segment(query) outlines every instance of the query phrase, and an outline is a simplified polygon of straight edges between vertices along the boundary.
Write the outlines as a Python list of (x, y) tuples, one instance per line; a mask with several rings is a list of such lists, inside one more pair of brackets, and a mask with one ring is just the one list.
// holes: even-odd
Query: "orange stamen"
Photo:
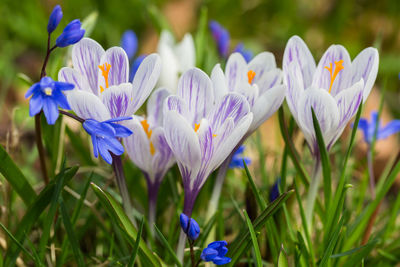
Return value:
[(331, 80), (329, 89), (329, 93), (331, 93), (332, 88), (334, 80), (335, 80), (340, 71), (344, 69), (343, 65), (342, 65), (344, 61), (343, 60), (339, 60), (334, 62), (335, 66), (334, 70), (331, 62), (329, 67), (325, 66), (325, 70), (326, 68), (330, 73)]
[(253, 70), (249, 70), (247, 73), (248, 79), (248, 83), (251, 84), (256, 74)]
[[(147, 121), (148, 120), (143, 120), (140, 122), (149, 140), (150, 140), (152, 133), (152, 130), (149, 129), (149, 125)], [(150, 141), (150, 151), (151, 155), (154, 155), (155, 153), (155, 148), (152, 142)]]
[[(105, 81), (105, 87), (108, 88), (109, 86), (108, 77), (111, 66), (111, 65), (106, 62), (105, 61), (104, 65), (100, 65), (98, 66), (102, 72), (102, 76), (104, 77)], [(100, 87), (101, 92), (102, 92), (106, 89), (101, 86)]]
[(200, 127), (200, 123), (198, 124), (195, 123), (195, 126), (194, 129), (196, 133)]

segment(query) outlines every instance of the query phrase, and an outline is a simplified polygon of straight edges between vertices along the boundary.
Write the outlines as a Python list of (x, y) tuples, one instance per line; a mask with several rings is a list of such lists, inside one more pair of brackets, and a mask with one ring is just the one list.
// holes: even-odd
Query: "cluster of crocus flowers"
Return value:
[(283, 61), (284, 81), (287, 86), (287, 93), (286, 100), (294, 118), (304, 134), (312, 153), (317, 157), (318, 149), (317, 141), (313, 123), (311, 107), (313, 109), (320, 125), (325, 144), (329, 150), (341, 134), (348, 122), (356, 113), (360, 104), (367, 99), (377, 76), (379, 59), (377, 50), (371, 47), (364, 49), (352, 62), (346, 49), (340, 45), (333, 45), (324, 53), (317, 66), (307, 46), (300, 37), (294, 36), (289, 40), (285, 49)]

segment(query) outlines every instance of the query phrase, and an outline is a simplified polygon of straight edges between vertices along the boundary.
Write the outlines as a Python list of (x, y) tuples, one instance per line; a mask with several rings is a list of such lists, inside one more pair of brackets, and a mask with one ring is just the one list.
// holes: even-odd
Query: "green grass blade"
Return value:
[(35, 260), (34, 256), (19, 242), (5, 226), (1, 223), (0, 222), (0, 226), (13, 241), (30, 259)]
[(254, 250), (256, 257), (256, 262), (258, 267), (262, 267), (262, 260), (260, 251), (257, 239), (256, 234), (253, 227), (252, 223), (245, 210), (243, 210), (243, 213), (246, 219), (246, 221), (250, 234), (254, 249)]
[(73, 226), (69, 218), (69, 216), (66, 208), (63, 202), (62, 198), (59, 199), (60, 210), (63, 222), (68, 238), (69, 242), (70, 242), (72, 249), (76, 262), (79, 267), (85, 266), (85, 263), (81, 252), (79, 248), (80, 248), (79, 243), (73, 230)]
[(328, 266), (328, 262), (338, 241), (340, 232), (344, 222), (344, 217), (342, 217), (338, 224), (335, 228), (333, 235), (332, 233), (331, 241), (330, 239), (327, 247), (328, 248), (326, 248), (319, 264), (319, 267)]
[(341, 266), (346, 267), (351, 267), (358, 266), (362, 260), (366, 258), (367, 257), (378, 242), (378, 240), (374, 240), (367, 243), (367, 244), (356, 249), (342, 253), (340, 254), (343, 256), (348, 255), (352, 255), (347, 259), (346, 260), (344, 265)]
[(245, 161), (243, 160), (244, 167), (249, 183), (260, 209), (263, 210), (267, 207), (267, 204), (265, 200), (260, 194), (249, 170)]
[(24, 175), (11, 158), (2, 146), (0, 144), (0, 172), (11, 185), (12, 187), (21, 198), (24, 202), (24, 203), (28, 205), (32, 204), (37, 195), (36, 194), (32, 187), (29, 183)]
[(325, 199), (325, 203), (326, 209), (330, 206), (331, 196), (331, 168), (327, 150), (326, 147), (318, 120), (316, 116), (313, 108), (311, 108), (312, 114), (313, 123), (319, 149), (320, 159), (322, 164), (323, 178), (324, 195)]
[(132, 252), (128, 265), (128, 267), (133, 267), (135, 262), (136, 256), (138, 251), (141, 238), (144, 224), (144, 217), (142, 217), (138, 232), (135, 243), (133, 247)]
[(288, 261), (284, 250), (283, 247), (282, 248), (279, 255), (278, 259), (278, 263), (277, 266), (280, 267), (289, 267)]
[(208, 31), (208, 11), (207, 7), (203, 6), (200, 11), (200, 15), (197, 32), (195, 37), (196, 59), (196, 63), (197, 67), (202, 68), (203, 68), (204, 64), (203, 60), (205, 59), (204, 54), (206, 51), (207, 44), (206, 39), (206, 35)]
[(164, 237), (162, 233), (154, 223), (153, 225), (158, 236), (160, 241), (167, 250), (170, 255), (174, 261), (175, 263), (178, 267), (182, 267), (182, 265), (176, 255), (174, 251), (170, 245), (165, 237)]

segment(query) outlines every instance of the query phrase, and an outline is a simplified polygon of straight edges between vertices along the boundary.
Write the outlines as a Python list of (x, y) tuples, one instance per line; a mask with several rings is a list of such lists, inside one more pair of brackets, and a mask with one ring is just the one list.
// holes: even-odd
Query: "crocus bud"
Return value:
[(134, 31), (130, 30), (128, 30), (124, 32), (121, 39), (121, 46), (125, 51), (129, 59), (133, 59), (131, 58), (136, 54), (138, 46), (138, 40), (136, 35)]
[(189, 239), (193, 241), (197, 239), (200, 233), (200, 228), (198, 224), (194, 219), (190, 218), (186, 215), (182, 213), (180, 216), (180, 223), (183, 230), (185, 232)]
[(57, 27), (63, 15), (61, 7), (58, 5), (56, 5), (53, 10), (49, 18), (48, 24), (47, 26), (47, 30), (49, 34), (53, 32)]
[(85, 33), (85, 30), (81, 28), (81, 23), (79, 19), (74, 19), (76, 20), (71, 21), (64, 29), (62, 33), (56, 40), (56, 45), (59, 47), (65, 47), (76, 43), (80, 41), (83, 37)]

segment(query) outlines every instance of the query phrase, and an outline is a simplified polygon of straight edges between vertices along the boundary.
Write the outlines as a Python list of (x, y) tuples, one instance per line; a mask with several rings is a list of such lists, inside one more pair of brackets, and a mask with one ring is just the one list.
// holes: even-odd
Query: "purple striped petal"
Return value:
[(351, 85), (361, 80), (361, 77), (364, 81), (363, 100), (365, 102), (371, 90), (376, 79), (377, 74), (379, 65), (379, 57), (378, 50), (374, 48), (370, 47), (360, 52), (357, 56), (352, 63), (352, 72)]
[(286, 97), (287, 103), (292, 114), (297, 121), (298, 115), (298, 108), (299, 100), (301, 96), (304, 92), (303, 81), (303, 76), (300, 67), (297, 62), (293, 61), (286, 69), (285, 76), (285, 83), (287, 87)]
[(355, 115), (362, 100), (364, 84), (363, 79), (355, 84), (350, 88), (341, 91), (335, 98), (338, 107), (339, 113), (339, 128), (347, 124), (348, 121)]
[(79, 90), (73, 90), (67, 93), (67, 98), (68, 102), (72, 110), (80, 117), (84, 119), (94, 119), (98, 121), (103, 121), (107, 120), (111, 118), (110, 114), (107, 108), (97, 96), (85, 91)]
[(320, 60), (317, 68), (314, 75), (312, 84), (314, 87), (329, 90), (330, 85), (331, 81), (331, 75), (329, 71), (324, 67), (329, 67), (331, 63), (333, 68), (335, 68), (335, 62), (343, 60), (343, 65), (344, 69), (339, 72), (334, 81), (332, 87), (331, 94), (334, 96), (338, 94), (342, 90), (348, 88), (350, 84), (351, 66), (351, 62), (350, 57), (347, 51), (343, 46), (339, 45), (331, 45), (328, 49), (324, 54)]
[(276, 68), (271, 70), (266, 73), (264, 73), (263, 77), (256, 82), (261, 94), (265, 92), (271, 88), (282, 83), (282, 76), (283, 78), (282, 72), (280, 69)]
[(226, 81), (225, 76), (220, 66), (220, 64), (216, 64), (213, 69), (211, 74), (211, 78), (213, 85), (215, 101), (219, 101), (222, 97), (228, 93), (228, 90)]
[[(289, 64), (290, 66), (292, 62), (296, 62), (300, 68), (302, 79), (302, 83), (303, 81), (302, 87), (306, 89), (311, 85), (316, 66), (314, 59), (306, 44), (304, 42), (299, 36), (294, 36), (289, 39), (284, 52), (283, 61), (283, 69), (285, 77), (287, 75)], [(289, 78), (285, 78), (286, 80)]]
[(169, 95), (166, 99), (164, 103), (163, 110), (164, 115), (167, 111), (176, 111), (183, 116), (188, 120), (190, 124), (194, 124), (192, 123), (193, 119), (193, 115), (189, 114), (188, 108), (186, 103), (183, 99), (178, 96), (174, 95)]
[(258, 84), (259, 86), (259, 81), (263, 80), (264, 76), (265, 75), (270, 71), (276, 69), (276, 65), (275, 58), (273, 54), (269, 52), (262, 52), (257, 55), (249, 62), (248, 66), (248, 70), (253, 70), (256, 74), (252, 82), (252, 84)]
[(149, 98), (147, 102), (147, 119), (150, 125), (161, 126), (162, 126), (163, 120), (163, 107), (165, 100), (170, 94), (168, 90), (163, 88), (160, 88), (153, 92), (151, 96)]
[[(104, 67), (105, 63), (109, 64), (111, 66), (108, 75), (108, 85), (111, 86), (129, 82), (129, 61), (127, 56), (124, 50), (120, 47), (113, 47), (106, 50), (105, 54), (101, 58), (99, 65)], [(105, 79), (102, 74), (102, 70), (97, 66), (98, 78), (98, 85), (100, 89), (100, 85), (105, 89), (106, 87)]]
[(151, 164), (154, 172), (159, 174), (160, 178), (163, 178), (166, 173), (170, 167), (174, 164), (174, 159), (172, 151), (169, 146), (166, 140), (165, 135), (164, 129), (160, 127), (156, 127), (153, 131), (151, 138), (151, 142), (152, 142), (155, 148), (155, 153), (152, 160)]
[(83, 90), (88, 92), (93, 93), (93, 91), (88, 82), (86, 78), (82, 75), (75, 69), (67, 67), (64, 67), (59, 71), (58, 76), (58, 81), (70, 83), (75, 85), (75, 89)]
[(78, 70), (80, 74), (86, 78), (88, 82), (93, 93), (97, 95), (99, 90), (98, 83), (98, 73), (100, 61), (105, 52), (103, 48), (95, 41), (89, 38), (83, 38), (82, 40), (73, 46), (72, 53), (72, 60), (74, 69)]
[(130, 116), (134, 113), (129, 113), (128, 109), (129, 105), (132, 100), (132, 84), (128, 83), (124, 83), (117, 86), (112, 86), (106, 89), (101, 95), (102, 101), (108, 109), (110, 113), (112, 118), (115, 118), (123, 116)]
[(225, 74), (229, 92), (236, 91), (237, 91), (238, 88), (243, 81), (247, 81), (247, 72), (248, 70), (246, 61), (240, 53), (232, 53), (228, 59), (225, 69)]

